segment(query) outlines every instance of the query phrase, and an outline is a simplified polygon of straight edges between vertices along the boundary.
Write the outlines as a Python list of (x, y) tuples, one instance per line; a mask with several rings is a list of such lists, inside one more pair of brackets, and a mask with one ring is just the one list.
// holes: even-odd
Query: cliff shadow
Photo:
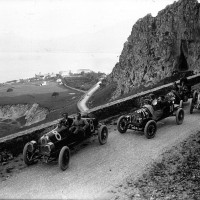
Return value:
[(189, 70), (188, 61), (187, 63), (188, 50), (187, 41), (185, 40), (181, 40), (180, 51), (180, 56), (178, 57), (177, 70), (181, 72), (183, 71), (187, 71)]

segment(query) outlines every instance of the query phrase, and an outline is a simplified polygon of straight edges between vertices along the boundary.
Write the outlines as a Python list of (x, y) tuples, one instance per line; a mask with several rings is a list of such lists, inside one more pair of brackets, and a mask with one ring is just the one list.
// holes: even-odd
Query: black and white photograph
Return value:
[(84, 199), (129, 200), (200, 200), (200, 0), (0, 0), (0, 199), (59, 199), (80, 200)]

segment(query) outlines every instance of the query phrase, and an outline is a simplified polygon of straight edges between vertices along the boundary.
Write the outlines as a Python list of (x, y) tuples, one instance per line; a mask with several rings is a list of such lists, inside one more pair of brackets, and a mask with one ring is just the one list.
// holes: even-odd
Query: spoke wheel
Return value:
[(101, 125), (101, 126), (98, 132), (98, 139), (100, 144), (102, 145), (106, 143), (107, 142), (108, 134), (108, 130), (106, 126), (105, 125)]
[(150, 120), (150, 122), (149, 120), (145, 126), (144, 133), (147, 139), (150, 139), (154, 137), (156, 133), (157, 129), (157, 126), (155, 121), (154, 120)]
[(179, 125), (183, 123), (184, 117), (184, 110), (181, 108), (179, 108), (176, 113), (176, 121), (177, 125)]
[(193, 113), (194, 105), (193, 99), (191, 99), (189, 107), (190, 113), (191, 115)]
[(127, 130), (127, 119), (123, 116), (121, 116), (118, 120), (117, 124), (117, 128), (120, 133), (125, 133)]
[(24, 146), (23, 153), (23, 159), (25, 164), (28, 165), (28, 166), (33, 164), (37, 162), (36, 158), (34, 158), (35, 154), (35, 151), (31, 152), (30, 153), (28, 146), (29, 148), (29, 143), (28, 143)]
[(62, 148), (59, 154), (59, 158), (58, 161), (60, 169), (64, 171), (65, 170), (68, 168), (70, 159), (70, 151), (68, 147), (66, 146), (62, 147)]

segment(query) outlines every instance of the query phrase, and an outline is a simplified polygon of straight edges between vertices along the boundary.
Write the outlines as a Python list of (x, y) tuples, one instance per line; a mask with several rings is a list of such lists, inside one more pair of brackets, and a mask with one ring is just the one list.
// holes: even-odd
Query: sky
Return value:
[(119, 56), (135, 22), (149, 13), (156, 17), (158, 11), (162, 10), (168, 5), (174, 2), (174, 0), (0, 0), (0, 82), (22, 78), (32, 77), (40, 72), (45, 73), (52, 72), (57, 73), (60, 71), (70, 70), (74, 71), (80, 68), (88, 68), (97, 71), (101, 71), (109, 74), (119, 59)]

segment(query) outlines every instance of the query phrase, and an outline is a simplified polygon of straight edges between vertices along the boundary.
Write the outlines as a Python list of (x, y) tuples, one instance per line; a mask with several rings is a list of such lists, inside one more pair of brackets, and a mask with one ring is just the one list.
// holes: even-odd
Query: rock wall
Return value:
[(18, 119), (24, 116), (25, 120), (24, 126), (29, 126), (32, 124), (36, 123), (45, 119), (47, 114), (49, 113), (48, 109), (40, 107), (37, 103), (32, 104), (34, 105), (26, 104), (8, 105), (0, 106), (0, 121), (4, 121), (7, 119), (17, 120)]
[(180, 0), (168, 6), (158, 13), (157, 17), (152, 17), (150, 14), (139, 20), (133, 26), (131, 34), (125, 43), (118, 62), (113, 69), (112, 73), (108, 77), (108, 83), (115, 81), (118, 86), (113, 95), (113, 99), (130, 92), (134, 88), (138, 87), (142, 85), (146, 87), (152, 85), (154, 85), (165, 78), (171, 76), (174, 70), (181, 71), (192, 70), (196, 73), (200, 71), (200, 18), (199, 9), (200, 5), (197, 0)]

